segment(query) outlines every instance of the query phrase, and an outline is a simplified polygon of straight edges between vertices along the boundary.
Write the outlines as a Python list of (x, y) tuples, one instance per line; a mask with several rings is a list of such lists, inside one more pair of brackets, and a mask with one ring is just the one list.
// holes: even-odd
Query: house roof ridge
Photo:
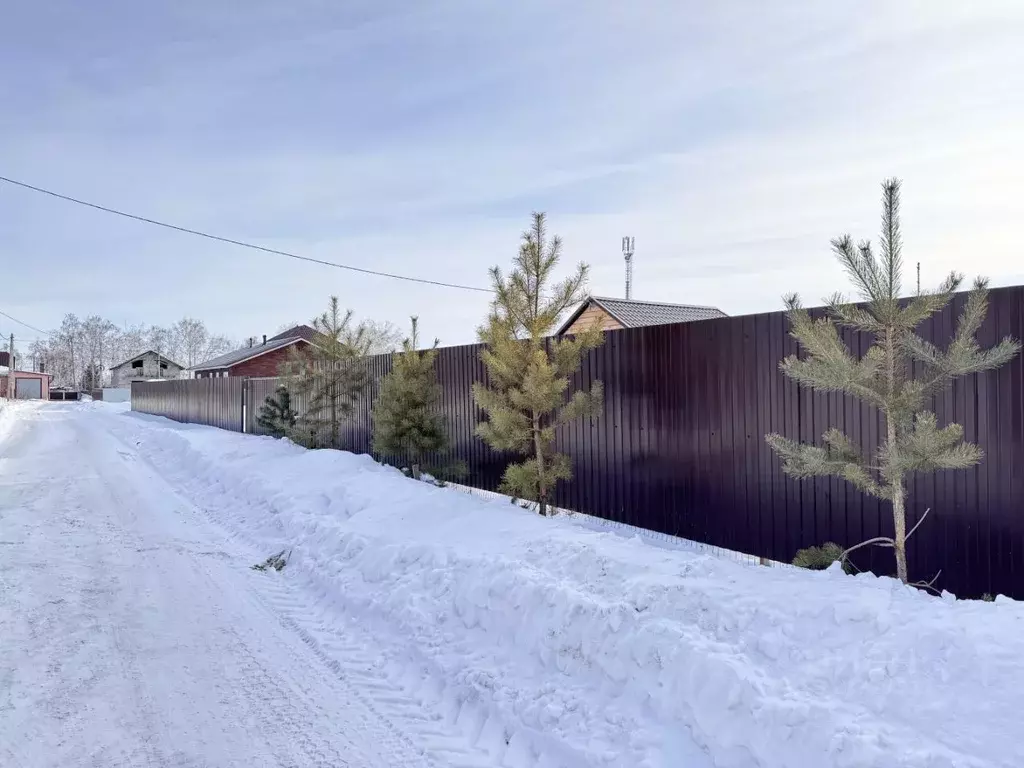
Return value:
[(228, 368), (262, 355), (291, 345), (300, 342), (312, 344), (309, 340), (299, 336), (294, 336), (273, 340), (268, 339), (266, 343), (255, 345), (251, 347), (243, 347), (210, 359), (188, 369), (193, 372), (219, 368)]
[(107, 369), (112, 370), (151, 353), (161, 358), (165, 361), (174, 365), (184, 370), (185, 367), (171, 359), (167, 356), (152, 349), (149, 349), (131, 357)]
[(710, 305), (704, 305), (685, 303), (663, 302), (652, 301), (636, 299), (628, 299), (617, 297), (590, 295), (589, 298), (595, 301), (603, 301), (650, 305), (654, 306), (677, 307), (696, 309), (700, 309), (713, 310), (721, 312), (720, 308)]

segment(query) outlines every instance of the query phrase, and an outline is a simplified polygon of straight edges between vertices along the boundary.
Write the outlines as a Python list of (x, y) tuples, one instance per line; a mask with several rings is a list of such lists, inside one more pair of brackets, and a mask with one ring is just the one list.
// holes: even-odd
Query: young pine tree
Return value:
[(382, 380), (379, 396), (373, 411), (373, 449), (380, 453), (401, 456), (409, 460), (412, 476), (420, 480), (422, 459), (428, 454), (444, 450), (448, 443), (444, 418), (438, 408), (441, 392), (435, 369), (437, 340), (430, 350), (417, 351), (417, 317), (412, 317), (412, 336), (403, 342), (403, 351), (394, 355), (392, 372)]
[(291, 433), (296, 424), (297, 414), (291, 407), (291, 398), (288, 389), (283, 386), (278, 386), (274, 394), (266, 397), (257, 418), (257, 424), (270, 435), (276, 437), (282, 437)]
[(323, 434), (327, 433), (330, 447), (339, 447), (340, 423), (351, 414), (368, 381), (368, 374), (360, 351), (363, 347), (364, 327), (351, 327), (352, 310), (341, 313), (337, 296), (331, 296), (328, 310), (311, 322), (318, 334), (315, 345), (292, 348), (289, 359), (282, 368), (282, 372), (296, 393), (305, 396), (306, 410), (301, 419), (301, 433), (309, 436), (311, 444), (321, 444)]
[(478, 426), (478, 434), (494, 449), (526, 455), (526, 460), (508, 466), (504, 474), (502, 490), (514, 497), (537, 501), (541, 515), (546, 515), (556, 482), (572, 478), (569, 458), (554, 451), (556, 428), (572, 420), (601, 412), (603, 390), (600, 382), (595, 382), (590, 392), (577, 391), (566, 401), (570, 375), (579, 367), (583, 354), (601, 345), (604, 336), (597, 325), (571, 339), (547, 339), (562, 312), (584, 299), (588, 267), (581, 263), (572, 275), (558, 284), (549, 285), (561, 254), (561, 239), (547, 240), (544, 214), (534, 213), (532, 228), (525, 233), (511, 273), (506, 277), (497, 266), (490, 271), (496, 296), (486, 323), (479, 331), (479, 338), (486, 346), (480, 356), (489, 373), (490, 388), (478, 383), (473, 388), (475, 401), (487, 413), (487, 421)]
[[(982, 454), (978, 446), (963, 441), (963, 427), (954, 423), (941, 428), (927, 404), (955, 378), (1000, 367), (1016, 355), (1021, 345), (1009, 337), (990, 349), (980, 349), (975, 337), (987, 313), (987, 281), (978, 278), (969, 294), (951, 343), (943, 351), (914, 332), (925, 319), (945, 308), (964, 278), (952, 272), (935, 293), (921, 294), (901, 302), (902, 243), (899, 218), (900, 183), (895, 179), (883, 183), (881, 254), (876, 257), (868, 241), (855, 245), (848, 235), (832, 240), (834, 253), (854, 283), (864, 306), (849, 304), (838, 293), (827, 302), (827, 317), (813, 321), (794, 295), (786, 298), (792, 334), (804, 352), (804, 357), (790, 356), (781, 362), (782, 372), (804, 386), (826, 392), (846, 392), (879, 410), (887, 423), (883, 440), (871, 456), (864, 456), (850, 438), (834, 427), (823, 434), (824, 446), (801, 444), (772, 433), (765, 438), (782, 460), (784, 471), (794, 477), (838, 476), (868, 494), (892, 503), (895, 537), (877, 537), (850, 548), (871, 544), (894, 548), (898, 579), (908, 582), (906, 542), (910, 535), (906, 529), (906, 478), (908, 473), (967, 468), (980, 462)], [(862, 358), (855, 357), (840, 339), (838, 325), (874, 335), (874, 342)]]

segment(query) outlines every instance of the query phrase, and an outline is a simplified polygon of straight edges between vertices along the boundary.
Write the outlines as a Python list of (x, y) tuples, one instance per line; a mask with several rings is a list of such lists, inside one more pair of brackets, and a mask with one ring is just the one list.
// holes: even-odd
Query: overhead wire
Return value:
[(16, 323), (46, 336), (53, 336), (52, 332), (41, 329), (23, 321), (3, 311), (0, 311), (0, 315)]
[(225, 237), (143, 216), (78, 198), (4, 176), (0, 176), (0, 181), (14, 186), (33, 191), (58, 199), (136, 221), (219, 242), (306, 262), (397, 280), (483, 293), (494, 293), (493, 289), (375, 270), (342, 263), (323, 260), (232, 238)]

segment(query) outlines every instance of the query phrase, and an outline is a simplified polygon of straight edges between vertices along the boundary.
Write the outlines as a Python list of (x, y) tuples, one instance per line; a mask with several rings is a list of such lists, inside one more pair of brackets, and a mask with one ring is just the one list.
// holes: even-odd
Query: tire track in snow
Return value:
[[(340, 686), (339, 699), (355, 702), (364, 713), (357, 717), (361, 730), (367, 734), (365, 742), (380, 745), (388, 766), (422, 766), (426, 768), (487, 768), (496, 764), (487, 754), (474, 748), (460, 733), (453, 734), (440, 715), (428, 718), (419, 702), (411, 701), (407, 693), (374, 670), (374, 659), (366, 650), (375, 640), (366, 636), (361, 644), (349, 638), (328, 648), (317, 639), (318, 632), (309, 628), (307, 618), (315, 612), (315, 604), (304, 597), (296, 584), (284, 582), (277, 573), (256, 574), (248, 570), (238, 572), (237, 557), (233, 566), (221, 562), (215, 576), (209, 564), (202, 561), (199, 566), (213, 582), (242, 598), (268, 622), (272, 622), (298, 641), (315, 663)], [(148, 475), (146, 486), (163, 485), (179, 506), (204, 523), (203, 527), (219, 538), (225, 539), (223, 549), (255, 550), (255, 544), (241, 540), (204, 509), (185, 498), (156, 467), (131, 452), (133, 447), (116, 435), (110, 436), (127, 450), (117, 450), (122, 462), (131, 463), (133, 473)], [(274, 701), (287, 702), (287, 695), (266, 680), (265, 670), (250, 663), (246, 668), (245, 680), (252, 676), (265, 682)], [(243, 562), (255, 562), (263, 556), (253, 552)], [(317, 768), (333, 764), (316, 762)], [(315, 751), (309, 757), (320, 759)], [(285, 704), (286, 713), (293, 709)]]
[[(6, 539), (15, 543), (0, 570), (6, 577), (0, 597), (0, 683), (0, 765), (24, 768), (418, 768), (429, 764), (401, 721), (383, 716), (356, 684), (340, 680), (300, 636), (250, 599), (256, 576), (209, 545), (224, 538), (143, 463), (112, 449), (117, 442), (102, 432), (102, 423), (82, 424), (72, 409), (55, 409), (19, 430), (18, 458), (6, 467), (21, 483), (12, 499), (0, 485), (0, 515)], [(53, 445), (74, 446), (64, 464), (68, 475), (53, 483), (47, 470)]]
[[(296, 636), (317, 658), (320, 664), (341, 683), (350, 698), (361, 703), (386, 732), (375, 734), (375, 741), (387, 745), (389, 752), (397, 754), (407, 753), (410, 764), (429, 768), (490, 768), (497, 764), (488, 754), (472, 746), (460, 731), (453, 734), (440, 714), (427, 715), (422, 704), (376, 669), (377, 656), (369, 651), (375, 640), (360, 633), (349, 624), (341, 631), (336, 627), (315, 626), (311, 618), (318, 612), (317, 603), (304, 598), (302, 586), (273, 571), (252, 576), (247, 583), (238, 583), (238, 594), (244, 597), (269, 620)], [(245, 543), (224, 528), (202, 507), (192, 507), (217, 533), (236, 545)], [(252, 560), (259, 559), (258, 552), (249, 555)], [(326, 635), (331, 642), (323, 642)]]
[[(321, 657), (322, 663), (345, 677), (380, 711), (400, 725), (440, 765), (456, 764), (470, 767), (506, 765), (522, 768), (578, 768), (593, 765), (586, 755), (564, 742), (517, 721), (509, 722), (490, 702), (486, 691), (450, 687), (431, 658), (423, 654), (412, 639), (401, 647), (380, 645), (391, 640), (388, 634), (378, 638), (359, 625), (340, 587), (314, 563), (297, 554), (296, 561), (281, 574), (268, 573), (252, 593), (283, 626), (296, 634)], [(138, 452), (138, 460), (148, 466), (205, 524), (234, 545), (247, 551), (247, 562), (260, 562), (268, 553), (288, 546), (281, 530), (272, 504), (257, 497), (236, 498), (218, 483), (191, 485), (189, 475), (160, 463), (160, 456)], [(160, 429), (113, 417), (110, 430), (132, 451), (145, 440), (145, 428)], [(261, 519), (268, 521), (253, 531), (248, 516), (254, 508), (266, 510)], [(388, 658), (393, 678), (374, 670), (382, 658)], [(311, 618), (319, 613), (324, 619), (318, 623)]]
[[(276, 768), (343, 768), (353, 765), (336, 745), (343, 743), (350, 753), (359, 753), (359, 746), (385, 743), (367, 718), (359, 716), (358, 729), (362, 736), (358, 747), (352, 738), (352, 717), (343, 720), (346, 731), (343, 739), (337, 732), (324, 736), (316, 724), (331, 720), (335, 713), (326, 711), (323, 700), (310, 693), (316, 685), (303, 679), (309, 660), (301, 658), (287, 644), (276, 646), (275, 651), (287, 653), (291, 661), (286, 679), (268, 669), (267, 661), (253, 650), (252, 643), (240, 636), (234, 626), (264, 626), (260, 623), (246, 622), (247, 616), (240, 616), (231, 626), (227, 643), (233, 652), (221, 661), (231, 672), (230, 678), (239, 681), (243, 706), (249, 721), (258, 723), (260, 732), (284, 736), (278, 743), (268, 743)], [(201, 575), (211, 588), (226, 594), (246, 594), (244, 584), (237, 591), (224, 583), (224, 573), (215, 575), (207, 560), (210, 550), (189, 551), (179, 543), (169, 546), (179, 554), (193, 557), (192, 571)], [(413, 766), (417, 764), (399, 750), (385, 748), (380, 754), (380, 766)], [(125, 483), (107, 485), (117, 507), (127, 507), (121, 491), (134, 483), (127, 477)], [(119, 449), (118, 454), (123, 463), (135, 465), (133, 471), (138, 469), (135, 455)], [(162, 768), (169, 763), (152, 761), (144, 765)], [(346, 701), (343, 695), (331, 695), (331, 701)], [(135, 551), (142, 552), (150, 548), (138, 546)]]
[[(279, 574), (267, 574), (267, 587), (262, 591), (252, 591), (249, 596), (284, 627), (297, 634), (327, 668), (331, 670), (366, 707), (389, 725), (396, 739), (416, 749), (423, 759), (425, 766), (451, 766), (455, 768), (476, 768), (495, 765), (486, 754), (474, 748), (461, 736), (446, 731), (440, 715), (431, 718), (410, 700), (409, 694), (389, 681), (384, 675), (375, 671), (375, 657), (366, 651), (366, 644), (357, 644), (340, 632), (333, 632), (322, 627), (311, 628), (309, 617), (315, 612), (312, 604), (296, 599), (295, 585), (284, 583)], [(331, 637), (332, 643), (321, 640), (325, 634)], [(347, 625), (346, 632), (351, 632), (353, 628)]]

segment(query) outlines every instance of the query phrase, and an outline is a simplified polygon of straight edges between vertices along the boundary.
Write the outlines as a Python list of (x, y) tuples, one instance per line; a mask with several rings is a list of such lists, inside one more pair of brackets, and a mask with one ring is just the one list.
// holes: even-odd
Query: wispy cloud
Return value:
[[(140, 212), (325, 258), (396, 271), (484, 284), (488, 265), (510, 260), (530, 209), (547, 209), (572, 258), (592, 263), (595, 293), (621, 292), (620, 235), (637, 236), (636, 294), (656, 300), (713, 303), (732, 313), (775, 309), (781, 292), (796, 289), (814, 298), (834, 290), (843, 277), (828, 259), (828, 239), (844, 231), (872, 237), (877, 229), (878, 183), (889, 174), (904, 177), (907, 253), (931, 283), (952, 267), (989, 273), (997, 282), (1018, 281), (1018, 201), (1024, 198), (1024, 51), (1024, 8), (1017, 1), (974, 4), (949, 2), (712, 4), (671, 2), (379, 3), (188, 3), (154, 7), (122, 1), (85, 6), (65, 1), (21, 6), (0, 30), (0, 99), (13, 107), (0, 115), (0, 167), (5, 173)], [(237, 251), (0, 188), (0, 253), (18, 254), (17, 287), (7, 302), (29, 319), (53, 325), (65, 310), (163, 322), (186, 311), (239, 336), (312, 313), (332, 291), (361, 314), (401, 321), (412, 312), (446, 342), (471, 341), (487, 297), (394, 283)]]

